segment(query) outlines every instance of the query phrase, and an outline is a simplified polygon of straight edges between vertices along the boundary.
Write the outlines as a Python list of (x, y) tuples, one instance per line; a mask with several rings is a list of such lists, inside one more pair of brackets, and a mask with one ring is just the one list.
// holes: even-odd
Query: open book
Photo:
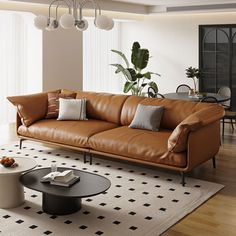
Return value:
[(41, 182), (44, 183), (48, 182), (53, 185), (64, 186), (70, 186), (79, 180), (79, 176), (75, 176), (73, 172), (73, 170), (65, 170), (67, 171), (59, 172), (51, 172), (45, 176), (41, 178)]

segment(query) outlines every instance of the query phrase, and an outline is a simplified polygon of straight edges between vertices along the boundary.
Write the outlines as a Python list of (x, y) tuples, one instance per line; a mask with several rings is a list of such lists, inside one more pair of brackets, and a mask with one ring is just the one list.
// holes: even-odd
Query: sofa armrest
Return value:
[(188, 137), (187, 150), (187, 166), (185, 171), (189, 171), (191, 170), (198, 165), (212, 158), (218, 153), (220, 146), (221, 141), (220, 134), (220, 120), (218, 120), (203, 127), (195, 131), (189, 133)]
[(182, 152), (187, 150), (187, 146), (188, 136), (191, 131), (195, 131), (200, 129), (213, 123), (220, 120), (224, 115), (224, 109), (221, 105), (215, 104), (213, 104), (207, 108), (198, 111), (189, 116), (178, 125), (173, 131), (171, 135), (168, 140), (168, 150), (171, 152)]

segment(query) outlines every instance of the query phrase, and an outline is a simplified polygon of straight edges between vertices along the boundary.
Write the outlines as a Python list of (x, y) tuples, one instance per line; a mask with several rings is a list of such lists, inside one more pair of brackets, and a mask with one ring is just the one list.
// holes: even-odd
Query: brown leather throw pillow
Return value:
[(29, 126), (38, 120), (42, 119), (44, 118), (47, 111), (47, 93), (39, 93), (37, 94), (27, 95), (17, 96), (7, 97), (7, 98), (11, 103), (17, 107), (17, 111), (21, 119), (22, 124), (28, 127)]
[(201, 125), (201, 121), (198, 117), (193, 114), (188, 117), (177, 126), (173, 131), (171, 135), (168, 140), (168, 150), (172, 152), (182, 152), (186, 150), (187, 148), (187, 141), (189, 132), (192, 131), (197, 130)]
[(204, 126), (212, 123), (216, 121), (221, 119), (224, 115), (224, 110), (222, 106), (217, 104), (212, 105), (207, 108), (202, 109), (196, 112), (189, 116), (178, 125), (174, 130), (168, 140), (168, 150), (172, 152), (181, 152), (186, 150), (187, 149), (187, 145), (188, 137), (190, 131), (195, 131)]
[(58, 118), (59, 110), (59, 98), (70, 99), (75, 99), (76, 97), (76, 93), (69, 93), (71, 94), (63, 93), (48, 93), (48, 104), (47, 113), (45, 118), (48, 119), (54, 118)]

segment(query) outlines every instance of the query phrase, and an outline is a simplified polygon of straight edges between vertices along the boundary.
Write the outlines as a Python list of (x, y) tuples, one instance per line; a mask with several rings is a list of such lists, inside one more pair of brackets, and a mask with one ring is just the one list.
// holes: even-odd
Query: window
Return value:
[(15, 95), (38, 92), (42, 90), (42, 32), (36, 29), (33, 24), (34, 15), (30, 13), (4, 11), (0, 11), (0, 78), (1, 82), (0, 87), (0, 124), (15, 122), (15, 108), (7, 101), (6, 97)]
[(83, 90), (88, 91), (108, 92), (115, 93), (121, 93), (123, 86), (123, 80), (118, 76), (120, 75), (115, 75), (114, 68), (109, 64), (114, 63), (120, 63), (121, 61), (119, 56), (111, 52), (111, 48), (112, 49), (120, 50), (120, 24), (122, 23), (116, 21), (113, 30), (109, 31), (100, 30), (95, 27), (93, 23), (93, 20), (89, 20), (89, 25), (88, 29), (84, 32), (83, 39)]

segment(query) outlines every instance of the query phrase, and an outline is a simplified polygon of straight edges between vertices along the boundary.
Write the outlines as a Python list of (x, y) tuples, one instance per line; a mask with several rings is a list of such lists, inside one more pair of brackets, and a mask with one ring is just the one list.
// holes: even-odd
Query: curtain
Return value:
[[(33, 22), (34, 15), (29, 13), (24, 13), (0, 11), (0, 83), (0, 124), (14, 122), (16, 114), (14, 107), (6, 99), (7, 96), (18, 95), (42, 90), (41, 89), (39, 80), (42, 80), (42, 60), (41, 62), (42, 54), (42, 39), (41, 32), (34, 29)], [(35, 82), (29, 82), (33, 80)]]
[(110, 66), (111, 63), (121, 63), (121, 60), (119, 56), (111, 52), (111, 49), (121, 50), (120, 39), (120, 24), (122, 23), (116, 21), (114, 28), (110, 31), (100, 30), (94, 26), (93, 21), (89, 19), (89, 26), (87, 30), (83, 33), (83, 90), (86, 91), (111, 92), (112, 93), (122, 93), (123, 86), (124, 80), (120, 75), (116, 75), (114, 67)]

